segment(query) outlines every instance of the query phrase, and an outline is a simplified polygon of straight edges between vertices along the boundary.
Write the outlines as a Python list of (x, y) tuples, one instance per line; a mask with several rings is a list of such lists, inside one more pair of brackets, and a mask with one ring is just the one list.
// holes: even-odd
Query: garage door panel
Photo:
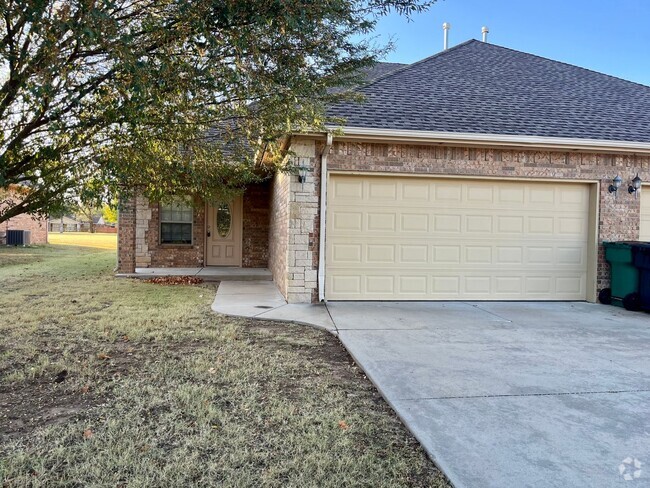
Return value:
[(359, 180), (347, 180), (339, 182), (332, 188), (333, 196), (338, 202), (343, 203), (347, 200), (356, 201), (362, 199), (363, 193), (363, 181)]
[(525, 291), (527, 295), (534, 294), (541, 294), (550, 297), (553, 289), (553, 281), (552, 277), (546, 276), (527, 276), (525, 279)]
[(538, 208), (551, 208), (555, 206), (556, 197), (555, 196), (555, 188), (545, 187), (531, 187), (529, 194), (529, 202), (534, 205)]
[(397, 183), (389, 181), (383, 181), (375, 180), (368, 182), (368, 200), (371, 201), (378, 200), (384, 202), (388, 200), (396, 200), (397, 196)]
[(432, 294), (441, 294), (446, 297), (457, 297), (460, 292), (460, 277), (456, 275), (446, 275), (442, 274), (440, 275), (432, 276)]
[(525, 188), (521, 187), (512, 187), (498, 187), (498, 203), (505, 204), (506, 208), (510, 206), (514, 203), (519, 204), (525, 204)]
[(331, 177), (328, 205), (326, 255), (326, 297), (331, 300), (377, 299), (383, 300), (462, 299), (507, 299), (574, 300), (585, 299), (586, 283), (589, 186), (580, 184), (558, 184), (531, 182), (478, 181), (462, 179), (451, 180), (431, 178), (360, 176), (335, 175)]
[(385, 264), (390, 265), (395, 263), (395, 245), (375, 244), (370, 244), (366, 246), (366, 262), (370, 264)]
[(449, 265), (460, 264), (461, 258), (461, 245), (432, 245), (432, 253), (433, 259), (432, 264), (441, 265)]
[(479, 233), (492, 232), (493, 228), (493, 217), (490, 215), (467, 215), (465, 218), (465, 228), (467, 232), (472, 233)]
[(524, 229), (524, 216), (497, 216), (496, 233), (503, 234), (519, 234), (523, 233)]
[(428, 288), (427, 283), (428, 279), (426, 275), (411, 275), (407, 273), (401, 273), (398, 277), (398, 286), (399, 288), (398, 293), (416, 296), (426, 296), (428, 293)]
[(385, 211), (383, 213), (375, 212), (367, 213), (365, 220), (366, 224), (365, 228), (369, 231), (374, 232), (381, 232), (383, 231), (392, 233), (396, 231), (397, 214)]
[(435, 201), (448, 202), (460, 202), (462, 199), (462, 189), (460, 185), (455, 184), (441, 183), (436, 184), (434, 193), (435, 197)]
[(366, 294), (379, 294), (383, 296), (392, 296), (396, 293), (395, 284), (395, 276), (378, 275), (380, 276), (366, 276)]
[(433, 228), (435, 232), (446, 232), (457, 233), (461, 231), (462, 226), (461, 224), (462, 220), (460, 215), (448, 215), (441, 213), (433, 216), (434, 223)]
[(464, 246), (465, 252), (465, 263), (474, 264), (488, 264), (488, 265), (492, 263), (492, 246), (476, 246), (468, 245)]
[(428, 247), (425, 243), (420, 245), (399, 245), (400, 253), (400, 263), (415, 263), (425, 265), (429, 264), (428, 253)]
[(429, 215), (425, 213), (424, 214), (416, 213), (402, 213), (400, 220), (400, 232), (408, 232), (429, 233)]
[(333, 230), (337, 231), (341, 231), (345, 232), (354, 231), (360, 232), (362, 229), (363, 214), (359, 212), (351, 213), (353, 212), (335, 212), (332, 217), (333, 223)]
[(348, 239), (346, 244), (330, 241), (327, 248), (329, 268), (347, 267), (351, 264), (362, 266), (381, 264), (383, 268), (399, 268), (410, 265), (425, 265), (440, 269), (450, 268), (459, 270), (486, 267), (490, 269), (497, 265), (501, 269), (517, 268), (534, 269), (561, 265), (563, 270), (582, 271), (586, 265), (585, 243), (566, 247), (562, 241), (538, 242), (533, 245), (523, 245), (517, 246), (494, 244), (487, 240), (467, 239), (466, 243), (454, 245), (442, 245), (432, 244), (430, 239), (410, 239), (405, 235), (387, 244), (385, 238), (357, 237)]
[(413, 180), (402, 183), (401, 188), (401, 193), (402, 199), (406, 202), (428, 202), (430, 197), (432, 185), (426, 182), (418, 182), (417, 180)]
[(483, 185), (479, 186), (469, 184), (467, 188), (467, 202), (472, 203), (488, 203), (492, 204), (494, 200), (494, 188)]

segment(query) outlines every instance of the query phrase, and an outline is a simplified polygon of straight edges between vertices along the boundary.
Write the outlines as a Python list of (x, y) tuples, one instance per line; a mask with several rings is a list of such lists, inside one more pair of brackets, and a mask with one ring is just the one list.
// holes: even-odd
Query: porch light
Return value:
[(302, 166), (298, 168), (298, 179), (299, 183), (305, 183), (306, 181), (307, 175), (309, 168)]
[(634, 193), (635, 195), (635, 200), (637, 197), (637, 192), (641, 187), (642, 181), (637, 173), (635, 177), (632, 181), (632, 185), (628, 186), (628, 191), (630, 194)]
[(615, 197), (616, 199), (617, 191), (620, 187), (622, 183), (622, 179), (618, 174), (612, 181), (608, 189), (609, 193), (615, 193)]

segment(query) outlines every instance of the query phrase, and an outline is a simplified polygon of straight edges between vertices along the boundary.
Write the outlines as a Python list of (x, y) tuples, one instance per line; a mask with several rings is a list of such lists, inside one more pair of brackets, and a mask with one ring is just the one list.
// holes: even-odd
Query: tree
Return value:
[(379, 17), (393, 11), (406, 15), (426, 9), (434, 0), (213, 0), (191, 1), (163, 0), (0, 0), (0, 188), (21, 184), (29, 190), (23, 201), (0, 205), (0, 222), (21, 213), (56, 212), (78, 199), (95, 206), (137, 186), (153, 199), (177, 191), (209, 197), (264, 177), (262, 163), (283, 166), (282, 137), (293, 130), (322, 127), (325, 104), (350, 96), (350, 92), (330, 89), (358, 83), (360, 69), (370, 65), (391, 46), (377, 46), (367, 38)]
[(118, 218), (117, 209), (117, 205), (112, 205), (104, 204), (102, 211), (102, 216), (105, 222), (109, 224), (113, 224), (117, 223)]
[(99, 208), (84, 204), (79, 204), (75, 210), (75, 218), (80, 221), (88, 223), (89, 227), (89, 232), (94, 234), (95, 230), (95, 218), (102, 214), (102, 210)]

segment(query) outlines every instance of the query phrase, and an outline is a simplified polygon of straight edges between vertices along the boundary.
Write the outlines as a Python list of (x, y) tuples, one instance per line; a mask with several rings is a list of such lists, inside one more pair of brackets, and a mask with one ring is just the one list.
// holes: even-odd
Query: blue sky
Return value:
[(489, 42), (591, 69), (645, 84), (650, 86), (650, 0), (438, 0), (427, 13), (414, 16), (410, 23), (396, 14), (380, 19), (376, 32), (381, 42), (385, 42), (392, 36), (397, 48), (387, 56), (386, 61), (411, 63), (442, 50), (442, 22), (451, 22), (450, 47), (472, 38), (481, 39), (481, 26), (486, 25), (490, 28)]

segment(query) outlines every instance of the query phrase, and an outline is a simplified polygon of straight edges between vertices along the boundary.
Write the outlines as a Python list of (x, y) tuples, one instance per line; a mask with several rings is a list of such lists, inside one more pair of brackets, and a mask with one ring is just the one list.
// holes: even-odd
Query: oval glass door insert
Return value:
[(231, 227), (232, 223), (232, 218), (230, 204), (226, 203), (221, 203), (217, 209), (216, 216), (216, 225), (217, 231), (220, 237), (225, 238), (230, 234)]

